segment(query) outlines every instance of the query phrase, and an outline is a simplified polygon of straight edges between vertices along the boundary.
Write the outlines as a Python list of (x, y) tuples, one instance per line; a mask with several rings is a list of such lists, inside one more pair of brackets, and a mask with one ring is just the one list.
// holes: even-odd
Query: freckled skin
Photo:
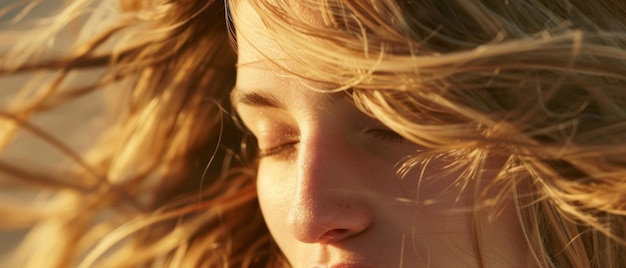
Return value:
[[(344, 263), (355, 263), (377, 267), (470, 267), (480, 267), (477, 250), (473, 245), (471, 214), (467, 210), (471, 205), (469, 193), (463, 193), (457, 202), (458, 193), (453, 189), (443, 196), (441, 192), (460, 174), (442, 171), (443, 163), (433, 162), (424, 172), (425, 181), (420, 185), (419, 170), (412, 171), (402, 180), (396, 173), (398, 161), (420, 148), (403, 140), (375, 119), (369, 118), (344, 99), (328, 101), (330, 95), (311, 91), (276, 69), (262, 67), (264, 54), (275, 59), (288, 58), (269, 37), (258, 30), (263, 30), (257, 14), (243, 1), (238, 6), (238, 14), (245, 19), (235, 21), (238, 38), (239, 64), (236, 95), (259, 94), (279, 103), (280, 107), (257, 101), (248, 103), (235, 101), (236, 108), (245, 124), (257, 138), (261, 150), (269, 152), (260, 160), (258, 174), (258, 195), (263, 214), (273, 237), (292, 265), (297, 268)], [(523, 240), (515, 222), (516, 216), (512, 210), (508, 210), (493, 222), (487, 221), (485, 213), (477, 213), (479, 227), (484, 228), (480, 240), (485, 267), (527, 267)], [(424, 200), (436, 200), (432, 205), (424, 205)], [(245, 40), (255, 40), (253, 45)], [(262, 55), (256, 48), (263, 50)]]

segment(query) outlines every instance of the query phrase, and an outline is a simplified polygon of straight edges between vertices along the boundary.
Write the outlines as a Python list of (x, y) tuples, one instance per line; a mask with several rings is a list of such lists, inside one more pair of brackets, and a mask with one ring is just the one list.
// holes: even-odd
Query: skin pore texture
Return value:
[[(260, 18), (251, 6), (244, 1), (239, 1), (235, 23), (238, 42), (238, 77), (232, 99), (238, 113), (246, 126), (257, 139), (261, 156), (258, 165), (257, 183), (260, 206), (272, 236), (293, 267), (529, 267), (529, 255), (526, 251), (524, 238), (519, 228), (516, 212), (511, 205), (495, 216), (485, 211), (471, 211), (474, 198), (470, 189), (460, 193), (459, 189), (450, 186), (460, 173), (443, 169), (448, 163), (435, 161), (422, 169), (415, 169), (402, 178), (397, 173), (397, 163), (407, 156), (419, 151), (420, 147), (406, 140), (375, 119), (359, 111), (343, 93), (322, 93), (310, 89), (329, 87), (323, 83), (297, 78), (285, 71), (307, 68), (292, 62), (279, 45), (280, 41), (269, 37)], [(488, 181), (502, 163), (493, 158), (487, 164), (482, 180)], [(303, 14), (314, 19), (316, 14)]]

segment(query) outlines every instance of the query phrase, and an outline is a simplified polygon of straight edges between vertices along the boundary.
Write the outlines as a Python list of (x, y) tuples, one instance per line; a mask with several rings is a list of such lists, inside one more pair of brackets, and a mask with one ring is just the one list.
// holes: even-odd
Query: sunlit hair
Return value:
[[(494, 181), (477, 191), (476, 207), (497, 213), (508, 201), (516, 207), (528, 247), (539, 267), (622, 267), (626, 265), (626, 157), (626, 12), (619, 1), (511, 1), (495, 0), (473, 1), (297, 1), (276, 0), (251, 3), (269, 31), (289, 57), (311, 68), (292, 72), (294, 76), (337, 84), (335, 91), (348, 93), (360, 109), (424, 148), (398, 164), (399, 176), (411, 169), (425, 168), (432, 159), (450, 161), (450, 169), (463, 171), (455, 185), (475, 191), (486, 159), (496, 156), (505, 160)], [(1, 228), (32, 228), (14, 257), (19, 267), (121, 267), (132, 266), (209, 267), (286, 266), (265, 228), (256, 200), (253, 160), (242, 130), (232, 118), (228, 95), (234, 83), (236, 57), (231, 42), (242, 37), (231, 31), (228, 7), (222, 1), (119, 1), (119, 5), (108, 1), (95, 8), (89, 1), (74, 1), (46, 27), (30, 31), (0, 58), (0, 75), (42, 74), (46, 82), (24, 88), (32, 93), (0, 110), (0, 146), (6, 146), (22, 129), (37, 135), (77, 164), (71, 173), (52, 172), (0, 159), (2, 181), (47, 195), (44, 205), (3, 195), (0, 209), (4, 219)], [(80, 156), (29, 122), (30, 118), (98, 90), (110, 92), (118, 103), (110, 126), (86, 156)], [(85, 24), (75, 44), (58, 57), (41, 53), (52, 37), (77, 28)], [(103, 67), (103, 75), (92, 84), (75, 88), (66, 88), (70, 75)], [(480, 234), (489, 230), (475, 230), (475, 251), (480, 253)], [(7, 44), (14, 36), (9, 31), (0, 36), (0, 43)]]
[[(3, 180), (40, 193), (45, 197), (27, 201), (4, 195), (0, 207), (4, 219), (1, 224), (5, 228), (32, 228), (14, 255), (16, 261), (10, 267), (133, 267), (137, 266), (174, 267), (235, 267), (258, 266), (276, 259), (257, 204), (253, 170), (242, 165), (246, 161), (240, 147), (243, 134), (231, 119), (229, 93), (234, 84), (236, 54), (230, 42), (224, 3), (219, 1), (103, 1), (98, 7), (93, 0), (70, 2), (50, 25), (47, 20), (40, 28), (24, 33), (10, 52), (2, 55), (0, 74), (45, 74), (51, 79), (29, 88), (31, 97), (2, 108), (2, 145), (7, 144), (16, 134), (16, 128), (34, 133), (76, 162), (76, 168), (69, 174), (2, 160), (0, 164)], [(80, 156), (30, 123), (28, 119), (99, 90), (112, 97), (111, 124), (86, 156)], [(71, 48), (51, 56), (43, 51), (54, 38), (76, 29), (81, 30)], [(102, 74), (94, 83), (73, 88), (64, 81), (97, 68), (104, 69)], [(6, 32), (1, 39), (8, 42), (15, 37)]]
[[(305, 1), (296, 7), (288, 1), (258, 2), (255, 8), (281, 48), (291, 57), (309, 68), (293, 75), (336, 83), (338, 90), (348, 90), (359, 107), (407, 138), (426, 148), (407, 159), (400, 167), (401, 174), (410, 168), (424, 168), (432, 158), (448, 159), (452, 168), (464, 171), (456, 183), (467, 188), (478, 183), (486, 159), (490, 156), (504, 157), (506, 161), (495, 180), (479, 192), (477, 206), (487, 205), (495, 211), (509, 199), (516, 205), (528, 246), (539, 266), (546, 267), (621, 267), (625, 265), (626, 247), (624, 243), (626, 172), (626, 14), (618, 1), (505, 1)], [(298, 15), (303, 9), (317, 16), (317, 20)], [(487, 230), (476, 230), (477, 239)]]

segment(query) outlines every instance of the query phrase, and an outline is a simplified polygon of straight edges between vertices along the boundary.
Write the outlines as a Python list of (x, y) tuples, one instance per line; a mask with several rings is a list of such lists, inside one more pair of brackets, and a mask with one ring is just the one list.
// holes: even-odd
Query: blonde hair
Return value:
[[(34, 97), (13, 106), (3, 114), (3, 143), (15, 135), (14, 129), (35, 129), (27, 122), (29, 118), (97, 90), (111, 92), (119, 110), (114, 112), (109, 126), (86, 156), (80, 156), (45, 134), (38, 135), (66, 153), (77, 165), (72, 174), (61, 177), (40, 169), (1, 161), (3, 174), (28, 188), (48, 193), (44, 210), (23, 208), (38, 206), (33, 202), (25, 202), (20, 206), (2, 206), (2, 214), (14, 221), (15, 228), (33, 227), (15, 255), (15, 265), (22, 267), (127, 267), (140, 266), (207, 267), (225, 266), (242, 267), (261, 264), (272, 261), (270, 239), (257, 206), (253, 171), (245, 166), (239, 149), (243, 133), (233, 124), (229, 111), (229, 91), (234, 84), (236, 55), (230, 43), (223, 2), (215, 1), (183, 1), (172, 3), (165, 1), (123, 1), (117, 6), (112, 2), (94, 8), (89, 1), (76, 1), (64, 8), (55, 21), (63, 25), (34, 31), (26, 40), (49, 40), (59, 34), (58, 29), (70, 29), (80, 23), (93, 26), (84, 31), (94, 31), (64, 54), (46, 59), (29, 58), (28, 51), (10, 52), (2, 56), (2, 74), (53, 72), (55, 76), (43, 86), (34, 89)], [(107, 69), (96, 82), (77, 88), (68, 88), (63, 82), (72, 73), (99, 67)], [(41, 48), (47, 44), (43, 43), (32, 45)]]
[[(302, 1), (298, 2), (277, 0), (252, 3), (269, 31), (291, 58), (311, 67), (293, 75), (329, 82), (351, 95), (358, 107), (427, 150), (402, 161), (399, 172), (423, 167), (433, 158), (450, 158), (463, 173), (456, 183), (467, 186), (478, 182), (485, 161), (491, 154), (507, 159), (495, 180), (482, 193), (480, 204), (497, 210), (512, 196), (529, 249), (539, 267), (621, 267), (626, 265), (626, 199), (626, 33), (626, 12), (617, 1), (483, 1)], [(78, 44), (64, 56), (39, 61), (34, 50), (16, 51), (2, 55), (1, 75), (43, 72), (57, 73), (39, 93), (3, 112), (2, 145), (8, 142), (18, 128), (34, 132), (62, 150), (79, 165), (71, 176), (59, 177), (2, 161), (0, 171), (28, 187), (53, 192), (48, 211), (24, 210), (28, 203), (0, 208), (19, 227), (35, 226), (18, 253), (26, 267), (150, 266), (193, 267), (287, 265), (268, 235), (255, 200), (253, 149), (242, 146), (245, 134), (231, 118), (228, 95), (234, 81), (236, 56), (229, 43), (228, 7), (218, 1), (120, 1), (120, 15), (93, 13), (92, 18), (106, 17), (113, 23)], [(94, 90), (131, 89), (118, 97), (125, 105), (87, 157), (79, 157), (28, 123), (29, 118)], [(68, 74), (95, 67), (106, 67), (105, 76), (85, 88), (63, 89)], [(88, 1), (77, 1), (58, 16), (59, 30), (73, 26), (66, 19), (88, 11)], [(305, 10), (319, 16), (317, 21), (301, 14)], [(45, 46), (44, 39), (31, 45), (35, 48)], [(52, 37), (59, 32), (54, 28), (46, 33)], [(481, 230), (476, 230), (478, 244)]]
[[(382, 121), (397, 132), (428, 149), (406, 161), (400, 171), (425, 165), (434, 157), (452, 158), (464, 172), (457, 182), (460, 186), (477, 183), (488, 155), (505, 156), (506, 163), (490, 187), (481, 191), (484, 196), (495, 188), (500, 192), (491, 200), (481, 200), (485, 204), (502, 205), (507, 197), (513, 195), (530, 250), (540, 267), (620, 267), (625, 265), (624, 227), (626, 167), (626, 41), (626, 14), (617, 1), (570, 2), (555, 4), (549, 1), (375, 1), (306, 1), (299, 9), (283, 0), (273, 4), (257, 4), (256, 9), (281, 47), (290, 57), (309, 67), (299, 75), (341, 85), (336, 90), (350, 89), (355, 102), (361, 109)], [(324, 28), (298, 15), (303, 8), (318, 13)], [(320, 42), (310, 42), (311, 36)]]

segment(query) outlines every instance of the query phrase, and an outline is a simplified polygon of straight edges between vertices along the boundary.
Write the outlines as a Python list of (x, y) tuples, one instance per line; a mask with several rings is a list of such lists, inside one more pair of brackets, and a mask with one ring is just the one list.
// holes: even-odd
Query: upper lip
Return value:
[(311, 268), (375, 268), (372, 266), (360, 263), (356, 263), (349, 262), (351, 263), (340, 263), (325, 265), (315, 265)]

